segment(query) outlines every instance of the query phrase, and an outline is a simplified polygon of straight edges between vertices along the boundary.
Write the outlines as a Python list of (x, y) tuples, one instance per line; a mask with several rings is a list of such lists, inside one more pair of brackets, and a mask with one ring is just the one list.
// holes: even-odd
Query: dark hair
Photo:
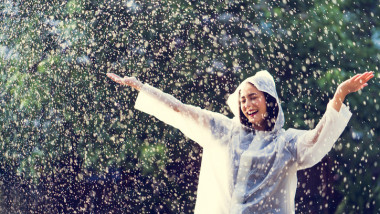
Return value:
[[(274, 127), (278, 115), (279, 109), (277, 101), (274, 97), (263, 91), (265, 99), (267, 108), (267, 114), (268, 114), (265, 119), (266, 123), (265, 131), (271, 131)], [(253, 129), (252, 128), (252, 123), (250, 123), (241, 110), (240, 103), (239, 101), (240, 121), (245, 127)]]

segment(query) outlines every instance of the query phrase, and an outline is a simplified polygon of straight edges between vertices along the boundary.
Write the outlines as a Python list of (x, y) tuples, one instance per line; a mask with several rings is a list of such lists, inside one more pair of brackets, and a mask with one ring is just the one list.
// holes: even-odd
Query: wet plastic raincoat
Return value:
[[(164, 93), (146, 84), (141, 90), (136, 101), (135, 108), (152, 115), (166, 123), (178, 128), (188, 137), (203, 146), (203, 154), (195, 209), (195, 213), (215, 214), (232, 213), (294, 213), (295, 206), (294, 201), (297, 184), (297, 170), (308, 168), (319, 162), (330, 150), (345, 128), (351, 116), (350, 110), (343, 104), (339, 112), (328, 105), (325, 113), (316, 127), (310, 130), (283, 129), (284, 121), (284, 116), (276, 90), (273, 78), (267, 71), (260, 71), (243, 82), (229, 98), (227, 102), (235, 117), (231, 119), (223, 115), (195, 107), (190, 105), (186, 105), (188, 112), (180, 112), (174, 107), (183, 104), (172, 96)], [(248, 129), (240, 123), (239, 106), (239, 92), (244, 82), (250, 82), (259, 90), (267, 93), (276, 99), (279, 109), (276, 122), (272, 131), (257, 131)], [(191, 116), (195, 114), (199, 117)]]

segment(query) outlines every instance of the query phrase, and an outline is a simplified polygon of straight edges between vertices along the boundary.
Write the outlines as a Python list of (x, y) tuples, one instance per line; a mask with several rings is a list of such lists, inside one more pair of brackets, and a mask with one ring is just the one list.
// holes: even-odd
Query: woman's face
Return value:
[(240, 106), (241, 110), (250, 123), (252, 123), (254, 129), (261, 131), (265, 130), (266, 123), (265, 119), (267, 116), (267, 109), (265, 97), (263, 92), (259, 91), (253, 84), (247, 82), (243, 87), (240, 92)]

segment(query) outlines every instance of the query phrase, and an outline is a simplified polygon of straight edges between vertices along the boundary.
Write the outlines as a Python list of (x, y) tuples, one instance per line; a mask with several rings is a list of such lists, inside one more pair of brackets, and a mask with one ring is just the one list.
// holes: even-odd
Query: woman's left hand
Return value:
[(344, 96), (350, 93), (356, 92), (361, 89), (362, 89), (368, 85), (367, 82), (374, 77), (374, 76), (373, 72), (364, 72), (366, 73), (358, 74), (356, 75), (347, 80), (340, 84), (338, 88), (338, 92), (343, 93)]
[(374, 77), (374, 76), (373, 72), (366, 72), (362, 74), (358, 74), (345, 81), (339, 85), (337, 90), (332, 101), (332, 106), (335, 110), (339, 112), (342, 104), (346, 96), (350, 93), (352, 93), (364, 88), (368, 85), (367, 82)]

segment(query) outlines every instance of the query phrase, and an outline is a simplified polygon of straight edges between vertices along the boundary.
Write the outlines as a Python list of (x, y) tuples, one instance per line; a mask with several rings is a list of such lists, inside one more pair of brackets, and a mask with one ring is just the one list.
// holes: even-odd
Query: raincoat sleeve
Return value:
[[(226, 143), (229, 141), (220, 139), (227, 139), (231, 131), (233, 125), (232, 120), (223, 115), (205, 110), (198, 107), (183, 104), (172, 96), (161, 91), (145, 83), (138, 95), (135, 105), (135, 108), (146, 113), (154, 116), (165, 123), (179, 129), (186, 136), (204, 147), (214, 146), (216, 144)], [(185, 105), (188, 112), (181, 112), (175, 109), (181, 105)], [(197, 116), (195, 120), (194, 114)]]
[(296, 149), (298, 168), (299, 170), (311, 167), (316, 164), (329, 152), (336, 141), (344, 130), (352, 114), (347, 106), (343, 104), (339, 112), (334, 109), (329, 102), (326, 111), (322, 118), (316, 127), (312, 130), (304, 132), (297, 138), (296, 143)]

